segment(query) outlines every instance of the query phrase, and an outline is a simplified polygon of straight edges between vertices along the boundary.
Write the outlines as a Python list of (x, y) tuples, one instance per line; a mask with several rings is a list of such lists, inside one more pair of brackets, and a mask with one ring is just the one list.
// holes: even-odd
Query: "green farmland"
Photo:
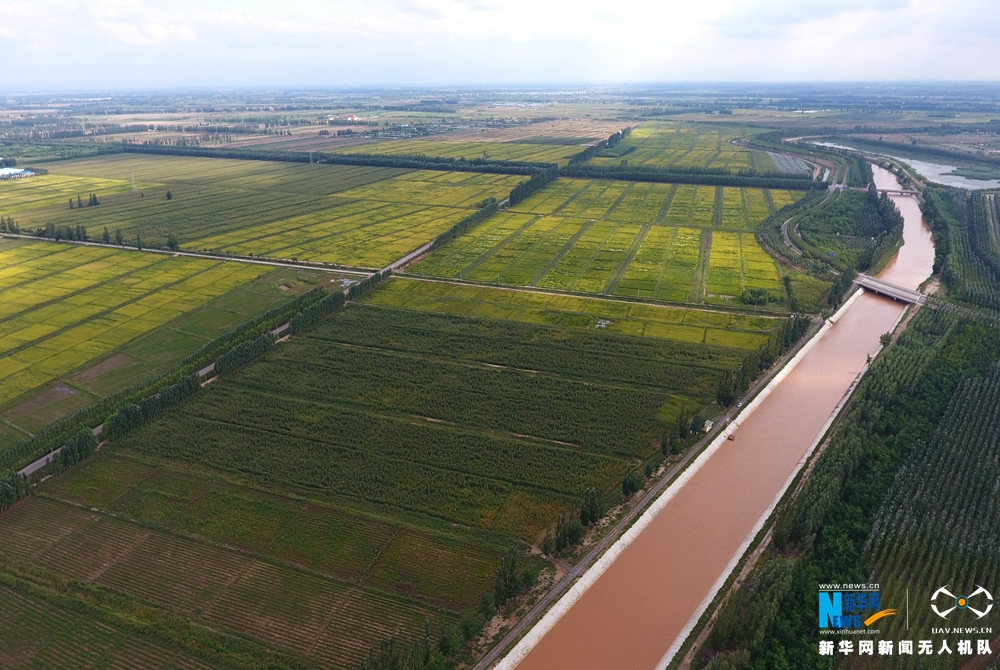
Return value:
[(304, 216), (242, 229), (222, 235), (200, 239), (186, 245), (191, 248), (307, 261), (337, 263), (372, 268), (381, 268), (415, 250), (473, 212), (475, 204), (487, 197), (504, 197), (521, 178), (500, 175), (419, 171), (339, 193), (342, 203), (330, 209)]
[(802, 197), (799, 192), (705, 186), (562, 179), (503, 213), (496, 215), (411, 268), (417, 274), (482, 282), (685, 302), (730, 302), (750, 287), (781, 293), (778, 273), (773, 261), (759, 246), (751, 230), (770, 213)]
[(592, 164), (616, 164), (624, 159), (630, 164), (662, 168), (727, 168), (734, 172), (741, 170), (752, 169), (762, 172), (776, 172), (776, 168), (766, 152), (748, 149), (734, 145), (729, 141), (740, 133), (712, 127), (654, 122), (646, 122), (634, 128), (628, 137), (612, 149), (587, 161)]
[(303, 289), (294, 270), (274, 271), (264, 266), (141, 253), (114, 249), (0, 239), (0, 436), (0, 446), (24, 438), (61, 417), (165, 368), (215, 337)]
[(260, 266), (119, 251), (108, 248), (78, 247), (39, 242), (28, 244), (0, 244), (0, 265), (3, 269), (0, 292), (0, 333), (4, 334), (0, 348), (0, 405), (41, 387), (109, 351), (266, 272)]
[[(18, 615), (45, 646), (26, 648), (0, 624), (0, 644), (40, 667), (237, 668), (353, 669), (389, 637), (406, 646), (430, 638), (450, 659), (467, 658), (488, 613), (502, 559), (512, 545), (540, 547), (563, 514), (577, 515), (586, 491), (608, 509), (622, 502), (623, 480), (650, 476), (667, 455), (684, 451), (719, 407), (718, 393), (788, 331), (786, 318), (691, 307), (708, 303), (736, 304), (747, 287), (782, 294), (777, 268), (753, 237), (758, 222), (802, 196), (794, 191), (560, 178), (445, 243), (410, 269), (330, 314), (308, 307), (278, 343), (257, 336), (222, 352), (210, 384), (185, 376), (189, 396), (147, 416), (143, 399), (101, 416), (107, 440), (92, 457), (36, 484), (33, 494), (0, 515), (0, 618)], [(29, 233), (45, 225), (85, 227), (91, 239), (120, 230), (127, 245), (167, 246), (168, 240), (194, 256), (24, 239), (0, 239), (0, 449), (20, 450), (24, 439), (79, 411), (104, 412), (99, 400), (166, 372), (211, 340), (317, 286), (341, 291), (350, 273), (197, 257), (198, 251), (378, 269), (385, 267), (447, 231), (487, 198), (503, 199), (524, 176), (129, 154), (48, 163), (49, 174), (0, 185), (0, 212)], [(492, 143), (485, 149), (494, 159), (563, 161), (577, 146)], [(520, 580), (552, 578), (552, 565), (535, 553), (522, 559)], [(422, 140), (427, 156), (482, 146)], [(227, 368), (220, 362), (264, 341), (254, 360)], [(119, 433), (114, 425), (133, 410), (144, 417)], [(354, 147), (413, 146), (417, 140)]]
[(537, 162), (567, 164), (570, 156), (581, 152), (585, 147), (581, 146), (537, 143), (495, 142), (479, 142), (416, 139), (412, 140), (393, 140), (361, 145), (346, 149), (345, 153), (381, 154), (392, 155), (422, 155), (432, 157), (463, 158), (469, 159), (487, 157), (497, 160)]
[[(400, 170), (183, 157), (130, 155), (117, 154), (47, 164), (49, 174), (0, 184), (0, 213), (17, 219), (25, 231), (50, 221), (58, 225), (83, 225), (96, 238), (104, 226), (121, 229), (130, 242), (138, 232), (152, 246), (166, 246), (166, 236), (172, 233), (180, 242), (332, 208), (332, 194), (406, 172)], [(100, 206), (69, 209), (68, 200), (80, 195), (85, 202), (89, 193), (98, 194)], [(139, 192), (130, 190), (133, 176)], [(24, 196), (29, 189), (33, 194), (30, 199)], [(171, 201), (164, 196), (170, 190)]]
[[(16, 219), (25, 233), (51, 222), (58, 226), (84, 226), (94, 239), (107, 227), (112, 232), (119, 228), (130, 246), (139, 238), (148, 246), (166, 247), (168, 234), (187, 249), (380, 268), (418, 248), (474, 211), (475, 204), (487, 197), (503, 198), (523, 178), (504, 175), (420, 171), (416, 172), (395, 169), (180, 157), (114, 155), (48, 164), (50, 174), (0, 184), (0, 214)], [(69, 200), (96, 192), (101, 205), (69, 209)], [(134, 175), (138, 191), (133, 193), (130, 180)]]
[(600, 330), (650, 338), (750, 350), (756, 350), (766, 342), (768, 335), (775, 324), (774, 319), (740, 314), (727, 314), (649, 304), (639, 304), (602, 299), (474, 286), (398, 279), (392, 279), (382, 288), (365, 299), (369, 304), (408, 309), (587, 330)]
[[(187, 625), (226, 640), (242, 639), (252, 653), (302, 667), (353, 668), (372, 646), (392, 635), (406, 641), (453, 628), (489, 587), (510, 540), (534, 542), (560, 511), (573, 507), (587, 486), (613, 496), (627, 467), (658, 451), (657, 436), (680, 412), (713, 402), (716, 382), (778, 321), (640, 305), (620, 321), (645, 326), (644, 338), (586, 326), (579, 319), (621, 311), (607, 300), (567, 298), (536, 303), (524, 292), (524, 313), (500, 315), (503, 291), (399, 279), (373, 293), (367, 304), (353, 304), (306, 334), (281, 344), (260, 360), (221, 380), (73, 470), (40, 486), (39, 494), (0, 516), (0, 574), (30, 574), (29, 582), (75, 579), (75, 597), (106, 611), (143, 611), (155, 621), (181, 616)], [(108, 625), (90, 634), (95, 648), (141, 645), (151, 653), (167, 653), (154, 643)], [(68, 645), (56, 611), (35, 625)], [(29, 591), (0, 590), (5, 608), (24, 608)], [(701, 339), (731, 346), (709, 346), (672, 335), (670, 328), (698, 330)], [(194, 643), (200, 663), (233, 647)], [(411, 303), (404, 309), (383, 306), (402, 298)], [(429, 312), (435, 299), (446, 306)], [(34, 609), (57, 608), (58, 601)]]
[[(394, 635), (408, 641), (422, 635), (427, 621), (436, 632), (457, 622), (451, 609), (463, 609), (492, 576), (497, 563), (489, 546), (418, 528), (388, 517), (353, 511), (327, 503), (268, 493), (229, 482), (222, 477), (127, 454), (102, 455), (4, 516), (0, 524), (8, 541), (0, 550), (3, 567), (51, 583), (73, 579), (76, 586), (63, 587), (98, 611), (161, 622), (161, 633), (183, 617), (185, 627), (196, 627), (201, 655), (180, 654), (185, 665), (168, 665), (176, 653), (107, 625), (75, 632), (75, 641), (87, 640), (96, 656), (126, 645), (128, 667), (221, 667), (212, 661), (243, 654), (285, 662), (277, 667), (352, 668), (378, 640)], [(34, 624), (56, 639), (36, 659), (76, 654), (56, 611)], [(442, 584), (433, 573), (398, 562), (415, 554), (436, 559), (434, 565), (461, 569), (458, 581)], [(24, 596), (0, 587), (5, 612), (23, 605)], [(85, 667), (77, 655), (72, 664), (45, 667)], [(152, 659), (128, 650), (128, 646), (147, 650)], [(430, 592), (433, 603), (410, 596)]]

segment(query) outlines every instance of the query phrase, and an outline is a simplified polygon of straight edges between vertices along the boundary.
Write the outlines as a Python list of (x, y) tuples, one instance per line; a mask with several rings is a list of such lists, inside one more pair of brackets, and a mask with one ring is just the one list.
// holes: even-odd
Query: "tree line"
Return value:
[(555, 164), (523, 161), (506, 161), (482, 157), (470, 158), (430, 157), (423, 155), (351, 154), (323, 152), (303, 153), (304, 152), (214, 148), (183, 146), (156, 146), (123, 144), (108, 148), (102, 148), (99, 153), (136, 153), (268, 161), (306, 163), (315, 162), (319, 163), (394, 168), (456, 171), (524, 175), (531, 175), (542, 170), (552, 168)]
[(935, 258), (934, 271), (939, 274), (950, 295), (961, 302), (993, 310), (1000, 310), (1000, 248), (994, 238), (992, 229), (992, 218), (1000, 212), (991, 211), (991, 202), (979, 191), (971, 193), (957, 188), (929, 185), (924, 191), (924, 201), (921, 206), (924, 218), (934, 234)]
[(805, 334), (812, 322), (810, 318), (797, 316), (781, 321), (781, 325), (774, 329), (770, 335), (766, 344), (757, 351), (746, 356), (737, 368), (724, 371), (717, 387), (716, 398), (720, 405), (727, 407), (731, 405), (750, 388), (750, 386), (760, 373), (768, 369), (785, 351)]
[[(877, 522), (890, 512), (894, 497), (887, 497), (894, 485), (906, 486), (906, 464), (920, 465), (919, 459), (946, 417), (949, 405), (962, 400), (963, 379), (977, 379), (1000, 354), (1000, 339), (995, 329), (960, 320), (939, 310), (920, 310), (896, 342), (877, 359), (859, 387), (842, 420), (797, 496), (783, 504), (775, 514), (772, 539), (744, 586), (734, 590), (720, 608), (715, 625), (699, 655), (708, 670), (728, 668), (785, 668), (816, 667), (816, 646), (819, 639), (816, 593), (819, 583), (834, 579), (845, 583), (892, 582), (895, 575), (879, 569), (880, 549), (888, 545), (900, 551), (923, 552), (934, 542), (915, 544), (896, 534), (903, 526), (880, 527)], [(935, 521), (947, 517), (949, 528), (956, 529), (968, 518), (983, 523), (978, 514), (985, 498), (954, 495), (946, 509), (932, 508), (912, 521), (923, 530), (925, 516)], [(949, 565), (970, 565), (969, 544), (978, 543), (982, 532), (963, 544), (952, 544)], [(920, 576), (911, 570), (905, 579), (916, 580), (944, 565), (922, 556)], [(965, 491), (964, 480), (950, 479), (955, 491)], [(921, 478), (920, 500), (932, 493)], [(944, 570), (950, 579), (966, 574)], [(972, 423), (963, 423), (964, 432)]]
[(630, 134), (632, 129), (631, 127), (627, 127), (612, 134), (606, 139), (594, 145), (587, 147), (582, 151), (569, 157), (569, 165), (573, 165), (584, 162), (597, 155), (603, 151), (614, 147)]
[[(320, 286), (302, 295), (236, 327), (231, 331), (214, 339), (183, 359), (170, 370), (150, 379), (142, 381), (105, 398), (51, 425), (0, 453), (0, 473), (26, 464), (69, 443), (80, 430), (89, 429), (104, 422), (124, 407), (126, 415), (114, 421), (111, 428), (120, 421), (121, 434), (128, 432), (125, 428), (139, 425), (133, 421), (140, 415), (157, 414), (156, 404), (173, 403), (179, 401), (177, 394), (191, 389), (189, 377), (208, 364), (218, 360), (230, 352), (269, 333), (278, 326), (293, 319), (329, 297), (330, 293)], [(384, 272), (351, 286), (353, 293), (348, 296), (354, 300), (376, 286), (389, 275)], [(141, 406), (139, 415), (129, 408)]]
[(644, 165), (629, 166), (613, 165), (594, 165), (578, 164), (564, 167), (560, 171), (561, 176), (577, 178), (598, 179), (610, 179), (645, 182), (702, 184), (707, 185), (762, 188), (799, 189), (825, 189), (828, 184), (824, 181), (814, 181), (808, 176), (798, 176), (781, 173), (757, 173), (753, 171), (743, 171), (735, 173), (723, 168), (662, 168)]
[(13, 217), (0, 216), (0, 233), (21, 234), (21, 229), (19, 224), (15, 221)]
[(541, 189), (558, 178), (560, 174), (559, 170), (556, 166), (552, 166), (534, 174), (528, 181), (519, 183), (511, 190), (508, 202), (508, 206), (514, 206)]
[(491, 197), (479, 203), (479, 207), (476, 212), (460, 220), (449, 229), (435, 238), (432, 243), (431, 249), (437, 249), (453, 239), (463, 234), (476, 225), (489, 218), (500, 209), (495, 199)]

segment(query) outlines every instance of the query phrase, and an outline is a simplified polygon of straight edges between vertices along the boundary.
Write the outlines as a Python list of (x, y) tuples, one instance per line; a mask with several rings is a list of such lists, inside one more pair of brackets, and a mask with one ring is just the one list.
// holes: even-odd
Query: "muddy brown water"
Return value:
[[(594, 670), (652, 669), (657, 667), (774, 500), (866, 362), (866, 357), (877, 349), (880, 335), (890, 330), (903, 311), (904, 305), (866, 293), (862, 295), (801, 359), (797, 366), (735, 431), (734, 438), (715, 452), (614, 562), (518, 664), (518, 670), (549, 670), (567, 668)], [(879, 277), (914, 290), (931, 274), (934, 252), (931, 234), (922, 221), (916, 200), (909, 196), (893, 197), (905, 216), (904, 246)], [(891, 173), (873, 166), (879, 188), (899, 188)]]

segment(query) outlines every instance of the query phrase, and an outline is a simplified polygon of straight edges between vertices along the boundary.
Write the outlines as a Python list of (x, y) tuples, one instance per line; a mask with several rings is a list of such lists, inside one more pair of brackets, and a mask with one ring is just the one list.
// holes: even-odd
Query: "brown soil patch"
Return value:
[(22, 417), (30, 415), (44, 408), (62, 401), (79, 393), (77, 390), (59, 382), (57, 385), (46, 391), (4, 412), (3, 416), (10, 420), (15, 420)]
[(135, 362), (135, 359), (124, 354), (117, 354), (102, 362), (88, 368), (74, 375), (73, 380), (79, 382), (84, 385), (95, 380), (106, 373), (126, 366)]

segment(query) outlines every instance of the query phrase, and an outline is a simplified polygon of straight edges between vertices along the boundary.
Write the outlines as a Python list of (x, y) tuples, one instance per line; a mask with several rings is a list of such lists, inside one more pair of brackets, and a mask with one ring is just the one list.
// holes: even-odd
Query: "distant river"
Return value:
[[(929, 180), (939, 184), (971, 190), (994, 188), (1000, 187), (1000, 180), (976, 180), (949, 173), (957, 169), (957, 166), (934, 163), (863, 149), (872, 153), (878, 153), (910, 165), (921, 175)], [(847, 146), (826, 142), (814, 142), (815, 145), (859, 151), (856, 147)]]

